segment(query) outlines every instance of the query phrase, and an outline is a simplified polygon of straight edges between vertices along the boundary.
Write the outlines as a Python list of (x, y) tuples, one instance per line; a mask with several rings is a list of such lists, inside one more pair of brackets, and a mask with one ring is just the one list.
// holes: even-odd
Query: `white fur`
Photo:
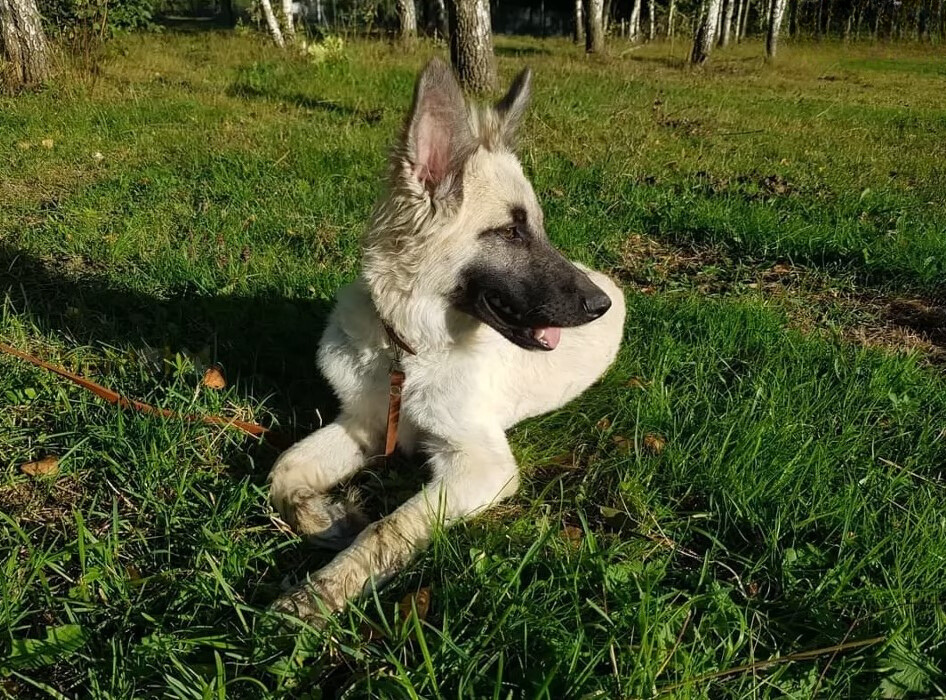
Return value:
[[(514, 345), (488, 326), (451, 307), (447, 300), (460, 272), (476, 253), (474, 233), (504, 222), (512, 205), (526, 208), (530, 221), (542, 223), (542, 212), (530, 184), (503, 136), (512, 129), (499, 112), (470, 110), (466, 126), (474, 145), (461, 161), (462, 172), (444, 174), (441, 182), (427, 182), (428, 170), (402, 148), (394, 154), (388, 192), (380, 200), (364, 238), (364, 260), (360, 278), (340, 291), (318, 351), (319, 366), (342, 402), (339, 419), (294, 445), (281, 456), (270, 474), (272, 503), (298, 532), (324, 544), (344, 545), (357, 536), (334, 560), (277, 603), (276, 607), (312, 621), (395, 575), (427, 543), (435, 525), (468, 517), (515, 493), (518, 485), (518, 470), (504, 432), (522, 420), (557, 409), (589, 387), (613, 362), (621, 340), (625, 311), (623, 294), (609, 278), (592, 270), (586, 273), (612, 299), (612, 307), (602, 318), (580, 327), (563, 329), (559, 346), (551, 352), (529, 351)], [(330, 501), (325, 494), (383, 451), (393, 348), (382, 326), (382, 317), (417, 353), (405, 356), (399, 447), (409, 454), (419, 449), (428, 455), (433, 476), (425, 488), (388, 516), (368, 526), (354, 504)], [(511, 110), (518, 119), (522, 104)]]

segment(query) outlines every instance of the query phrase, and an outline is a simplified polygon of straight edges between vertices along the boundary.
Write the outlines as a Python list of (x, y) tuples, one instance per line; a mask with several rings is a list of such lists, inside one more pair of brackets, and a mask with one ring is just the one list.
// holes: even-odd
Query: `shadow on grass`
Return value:
[(90, 345), (165, 349), (170, 351), (209, 352), (212, 361), (221, 363), (231, 386), (235, 384), (244, 395), (268, 400), (268, 405), (287, 418), (282, 421), (298, 437), (316, 421), (316, 409), (324, 420), (330, 420), (337, 410), (336, 400), (316, 367), (316, 350), (331, 304), (329, 300), (287, 299), (274, 296), (206, 296), (183, 291), (164, 299), (122, 287), (95, 275), (77, 276), (60, 265), (8, 247), (0, 246), (0, 297), (8, 297), (14, 308), (27, 314), (42, 330)]
[(381, 121), (384, 113), (383, 109), (364, 110), (317, 98), (299, 93), (283, 94), (277, 91), (265, 91), (244, 83), (237, 82), (231, 85), (226, 91), (227, 96), (245, 99), (257, 99), (280, 102), (302, 108), (322, 111), (346, 116), (358, 119), (369, 125), (374, 125)]

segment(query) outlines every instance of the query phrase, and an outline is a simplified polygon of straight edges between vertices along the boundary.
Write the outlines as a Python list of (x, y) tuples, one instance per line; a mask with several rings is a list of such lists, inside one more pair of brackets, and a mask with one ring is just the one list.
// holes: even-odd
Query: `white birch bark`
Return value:
[(463, 87), (472, 92), (482, 93), (492, 89), (496, 80), (491, 27), (489, 0), (454, 0), (450, 20), (450, 37), (451, 59)]
[(270, 0), (259, 0), (267, 26), (273, 39), (277, 46), (282, 48), (286, 45), (278, 22), (273, 10), (272, 5)]
[(729, 44), (731, 31), (732, 27), (732, 23), (736, 0), (726, 0), (726, 7), (723, 19), (721, 33), (719, 39), (719, 45), (724, 48)]
[(589, 53), (600, 53), (604, 48), (603, 11), (603, 0), (585, 0), (584, 12), (585, 16), (585, 28), (586, 50)]
[(629, 22), (629, 38), (633, 41), (638, 41), (640, 37), (640, 20), (641, 8), (643, 0), (632, 0), (632, 7)]
[(749, 12), (751, 0), (743, 0), (743, 14), (739, 33), (736, 40), (740, 42), (745, 38), (747, 30)]
[(786, 4), (786, 0), (771, 0), (770, 14), (766, 39), (766, 57), (770, 60), (775, 58), (777, 50), (777, 44)]
[(674, 34), (674, 18), (676, 6), (676, 0), (670, 0), (667, 23), (667, 30), (666, 34), (667, 38), (672, 38)]
[(582, 5), (582, 0), (575, 0), (574, 15), (574, 42), (579, 43), (584, 42), (585, 38), (584, 27), (584, 21)]
[(49, 47), (35, 0), (0, 0), (0, 86), (15, 90), (41, 83), (48, 78), (51, 72), (51, 57)]
[(416, 8), (413, 0), (397, 0), (397, 9), (400, 27), (399, 26), (401, 40), (406, 43), (412, 43), (416, 37), (417, 33), (417, 21)]
[(720, 13), (722, 0), (708, 0), (706, 8), (695, 36), (690, 58), (691, 64), (702, 65), (708, 59), (714, 45), (715, 35)]
[(446, 40), (449, 36), (449, 28), (445, 0), (435, 0), (435, 4), (437, 17), (437, 30), (443, 39)]
[(656, 36), (656, 5), (655, 0), (648, 0), (649, 26), (648, 39), (652, 42)]
[(292, 8), (292, 4), (293, 0), (282, 0), (281, 6), (283, 18), (283, 27), (285, 35), (290, 41), (294, 39), (295, 35)]

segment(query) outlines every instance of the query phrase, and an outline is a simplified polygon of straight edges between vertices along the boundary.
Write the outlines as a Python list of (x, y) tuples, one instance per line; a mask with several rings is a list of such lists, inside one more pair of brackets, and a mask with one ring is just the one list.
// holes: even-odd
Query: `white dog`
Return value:
[[(519, 475), (504, 432), (522, 420), (557, 409), (589, 387), (611, 364), (619, 348), (625, 313), (623, 294), (608, 277), (572, 264), (552, 247), (545, 234), (542, 209), (510, 145), (529, 99), (531, 73), (521, 72), (504, 98), (494, 108), (469, 108), (449, 67), (433, 59), (420, 75), (405, 128), (391, 159), (387, 190), (378, 203), (363, 241), (363, 269), (358, 279), (340, 291), (319, 349), (319, 366), (342, 402), (340, 418), (291, 447), (278, 460), (270, 475), (272, 503), (298, 533), (321, 544), (344, 549), (335, 559), (277, 602), (274, 607), (313, 622), (394, 575), (427, 545), (434, 526), (472, 516), (516, 491)], [(399, 448), (409, 454), (420, 448), (428, 457), (433, 477), (426, 487), (389, 515), (369, 525), (353, 503), (330, 499), (330, 491), (392, 445), (395, 431)], [(399, 424), (394, 417), (402, 400)]]

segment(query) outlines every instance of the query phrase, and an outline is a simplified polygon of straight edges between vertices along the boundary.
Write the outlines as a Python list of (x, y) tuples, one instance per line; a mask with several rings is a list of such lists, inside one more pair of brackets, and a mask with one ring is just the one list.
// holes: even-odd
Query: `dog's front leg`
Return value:
[(408, 564), (418, 552), (426, 547), (437, 524), (455, 522), (476, 513), (513, 494), (518, 486), (517, 468), (503, 433), (499, 430), (491, 435), (472, 436), (459, 445), (443, 445), (434, 449), (431, 459), (434, 478), (423, 489), (388, 516), (367, 526), (350, 547), (275, 604), (275, 610), (289, 613), (313, 623), (320, 623), (324, 613), (341, 610), (348, 601), (385, 582)]
[(348, 546), (368, 521), (357, 506), (350, 498), (334, 502), (327, 494), (331, 489), (363, 467), (371, 450), (377, 450), (381, 434), (370, 430), (365, 421), (360, 421), (356, 416), (343, 413), (337, 421), (315, 432), (292, 446), (280, 456), (269, 475), (271, 502), (296, 533), (327, 547), (338, 549)]

